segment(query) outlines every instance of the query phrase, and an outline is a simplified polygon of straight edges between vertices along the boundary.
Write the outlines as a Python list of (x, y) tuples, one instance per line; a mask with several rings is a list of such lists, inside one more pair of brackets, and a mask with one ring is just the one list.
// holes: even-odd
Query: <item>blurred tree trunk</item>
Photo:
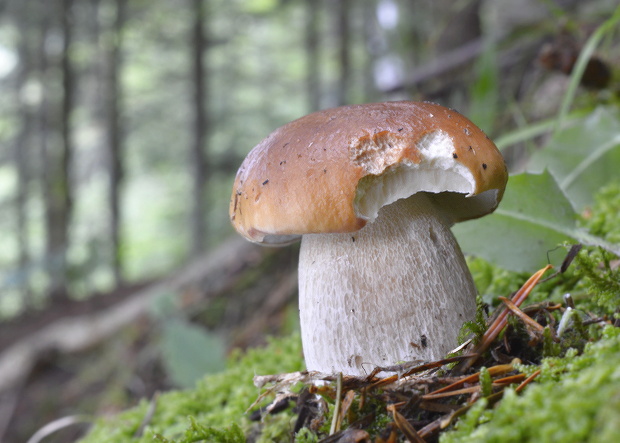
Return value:
[(119, 80), (121, 69), (122, 34), (125, 21), (126, 0), (111, 0), (115, 6), (115, 15), (111, 29), (107, 33), (106, 93), (105, 97), (107, 134), (108, 138), (108, 171), (109, 177), (108, 200), (110, 215), (109, 225), (112, 255), (112, 267), (115, 283), (118, 287), (122, 282), (123, 263), (121, 251), (121, 205), (122, 185), (124, 177), (123, 158), (123, 143), (121, 117), (122, 113), (122, 97), (123, 91)]
[[(30, 239), (28, 227), (28, 204), (30, 196), (29, 189), (31, 177), (30, 146), (34, 129), (34, 117), (30, 105), (25, 96), (25, 88), (33, 75), (33, 57), (31, 45), (32, 33), (21, 33), (18, 47), (19, 61), (19, 66), (16, 78), (15, 88), (17, 108), (20, 124), (20, 128), (17, 134), (14, 145), (14, 158), (17, 174), (17, 186), (15, 202), (16, 232), (18, 251), (18, 272), (21, 277), (19, 283), (24, 304), (28, 308), (32, 306), (32, 293), (30, 285)], [(22, 23), (33, 26), (28, 9), (22, 6), (19, 12)]]
[(336, 102), (336, 106), (347, 104), (349, 100), (349, 84), (351, 80), (350, 51), (350, 20), (352, 4), (349, 0), (335, 0), (335, 31), (334, 35), (336, 35), (338, 48), (337, 47), (338, 70), (337, 87), (335, 92)]
[[(72, 208), (72, 192), (70, 180), (70, 166), (73, 149), (71, 125), (71, 116), (74, 104), (74, 71), (71, 59), (73, 18), (72, 9), (72, 0), (60, 0), (61, 29), (63, 44), (60, 56), (60, 71), (62, 86), (62, 95), (58, 119), (51, 120), (54, 126), (58, 125), (60, 139), (58, 145), (53, 140), (43, 141), (44, 192), (46, 215), (46, 258), (50, 282), (48, 290), (51, 297), (56, 298), (67, 297), (67, 251), (69, 243), (69, 230)], [(48, 118), (56, 114), (46, 98), (43, 111), (46, 115), (42, 137), (46, 138), (50, 135), (50, 128)], [(53, 78), (50, 67), (46, 61), (43, 65), (44, 84), (48, 89)], [(46, 45), (44, 40), (41, 44)]]
[(206, 244), (206, 224), (207, 206), (206, 186), (209, 174), (205, 146), (209, 126), (206, 106), (208, 90), (205, 75), (207, 70), (205, 66), (205, 52), (207, 45), (207, 39), (204, 24), (207, 17), (205, 0), (192, 0), (193, 18), (193, 24), (191, 32), (192, 72), (193, 115), (194, 119), (193, 128), (193, 141), (190, 152), (190, 165), (192, 173), (193, 189), (190, 225), (191, 229), (190, 247), (192, 256), (196, 256), (203, 252)]
[(319, 109), (321, 100), (320, 93), (320, 85), (319, 68), (320, 64), (319, 57), (319, 16), (321, 5), (321, 0), (305, 0), (306, 6), (305, 50), (306, 56), (306, 88), (308, 96), (308, 112), (313, 112)]
[(467, 2), (461, 5), (455, 5), (454, 2), (444, 0), (444, 8), (441, 9), (445, 24), (443, 30), (439, 36), (436, 45), (437, 54), (442, 54), (451, 51), (479, 38), (482, 33), (482, 26), (480, 16), (481, 0), (475, 0)]
[(365, 44), (364, 59), (362, 67), (364, 101), (369, 102), (374, 102), (381, 98), (375, 83), (374, 70), (380, 51), (380, 43), (381, 39), (377, 23), (376, 2), (371, 0), (367, 0), (362, 3), (363, 11), (363, 32), (362, 32)]
[[(42, 194), (45, 213), (44, 224), (43, 228), (49, 232), (50, 206), (48, 202), (50, 192), (48, 188), (50, 174), (46, 169), (49, 147), (51, 145), (50, 136), (51, 132), (49, 119), (51, 95), (50, 89), (46, 87), (51, 70), (49, 66), (51, 62), (47, 52), (46, 45), (50, 31), (51, 25), (51, 5), (47, 3), (41, 6), (39, 20), (39, 27), (37, 54), (37, 75), (39, 84), (42, 85), (39, 105), (36, 111), (36, 117), (37, 129), (36, 133), (39, 151), (38, 178)], [(49, 262), (52, 258), (48, 256), (49, 241), (46, 241), (46, 247), (44, 264), (48, 269), (50, 266)]]

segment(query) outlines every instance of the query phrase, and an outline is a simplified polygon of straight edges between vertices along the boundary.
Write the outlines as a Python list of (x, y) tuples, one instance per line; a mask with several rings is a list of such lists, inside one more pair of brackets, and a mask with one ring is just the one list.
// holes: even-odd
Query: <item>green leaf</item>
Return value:
[(164, 320), (168, 318), (178, 314), (179, 311), (176, 305), (176, 295), (172, 292), (162, 292), (154, 297), (152, 301), (149, 306), (149, 311), (151, 315), (155, 318), (159, 320)]
[(164, 325), (161, 344), (164, 361), (168, 373), (175, 384), (181, 387), (193, 387), (196, 381), (206, 374), (220, 371), (225, 368), (225, 346), (221, 339), (201, 328), (180, 319), (168, 319)]
[(515, 271), (532, 272), (550, 262), (555, 265), (561, 264), (565, 254), (565, 249), (556, 251), (558, 246), (567, 240), (602, 247), (620, 256), (620, 245), (613, 245), (576, 227), (576, 215), (571, 204), (548, 170), (540, 174), (520, 174), (511, 176), (502, 203), (494, 213), (481, 219), (457, 224), (453, 230), (464, 252), (481, 257), (504, 268)]
[(592, 204), (594, 194), (603, 186), (613, 180), (617, 180), (620, 175), (620, 134), (617, 130), (620, 126), (620, 118), (617, 111), (613, 111), (608, 108), (602, 107), (594, 111), (587, 119), (556, 134), (547, 146), (534, 154), (530, 160), (527, 168), (529, 172), (539, 172), (545, 169), (549, 169), (574, 206), (580, 210)]

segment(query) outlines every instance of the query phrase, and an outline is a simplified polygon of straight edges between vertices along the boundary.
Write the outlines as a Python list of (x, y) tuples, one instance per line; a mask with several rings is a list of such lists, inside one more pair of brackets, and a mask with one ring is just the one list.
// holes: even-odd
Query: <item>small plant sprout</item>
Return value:
[(469, 120), (455, 111), (435, 104), (403, 101), (339, 107), (310, 114), (277, 129), (250, 152), (237, 173), (230, 205), (230, 219), (238, 232), (253, 242), (274, 246), (288, 244), (302, 238), (299, 266), (299, 304), (304, 354), (308, 370), (359, 376), (368, 375), (374, 368), (388, 366), (402, 361), (439, 359), (456, 346), (458, 334), (463, 322), (474, 318), (476, 307), (476, 290), (462, 253), (450, 229), (453, 223), (483, 216), (493, 211), (501, 200), (507, 180), (507, 171), (503, 158), (491, 140)]

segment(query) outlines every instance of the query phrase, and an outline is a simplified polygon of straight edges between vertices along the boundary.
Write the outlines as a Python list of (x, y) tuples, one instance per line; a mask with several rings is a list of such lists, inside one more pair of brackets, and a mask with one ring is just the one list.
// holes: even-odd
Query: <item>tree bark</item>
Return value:
[(336, 20), (336, 32), (338, 44), (338, 71), (337, 87), (335, 92), (336, 100), (336, 105), (339, 106), (347, 104), (349, 100), (349, 84), (351, 80), (350, 51), (350, 14), (351, 4), (349, 0), (336, 0), (336, 10), (335, 14)]
[(306, 88), (308, 96), (308, 112), (313, 112), (320, 109), (320, 79), (319, 68), (320, 64), (319, 57), (319, 13), (321, 6), (321, 0), (306, 0), (305, 46), (306, 60)]
[[(38, 177), (38, 183), (41, 189), (45, 212), (44, 229), (51, 231), (49, 226), (51, 215), (51, 210), (49, 184), (49, 173), (45, 168), (49, 154), (48, 154), (50, 142), (49, 138), (51, 131), (48, 117), (50, 105), (50, 93), (49, 89), (44, 87), (41, 91), (41, 98), (36, 114), (37, 138), (40, 162), (37, 166)], [(40, 19), (39, 28), (37, 55), (37, 72), (38, 80), (41, 85), (46, 85), (50, 70), (49, 67), (50, 61), (45, 46), (45, 42), (47, 41), (50, 27), (50, 6), (46, 3), (42, 8)], [(49, 242), (46, 238), (45, 265), (49, 269), (48, 263), (50, 259), (49, 254)]]
[[(72, 0), (60, 0), (58, 4), (61, 20), (60, 27), (63, 43), (59, 64), (61, 81), (61, 96), (58, 103), (54, 94), (54, 84), (57, 79), (52, 68), (50, 58), (45, 47), (49, 32), (46, 28), (49, 22), (45, 13), (43, 19), (45, 27), (41, 37), (41, 59), (40, 72), (44, 89), (40, 113), (41, 144), (42, 154), (43, 193), (45, 205), (46, 245), (46, 266), (49, 280), (48, 292), (51, 297), (62, 298), (67, 295), (67, 250), (69, 243), (69, 229), (72, 207), (72, 194), (69, 171), (73, 149), (71, 127), (71, 115), (74, 104), (74, 78), (73, 65), (71, 60), (73, 15), (72, 14)], [(46, 13), (51, 14), (56, 11), (51, 8)]]
[(75, 78), (73, 64), (71, 58), (73, 39), (73, 0), (61, 0), (61, 29), (63, 37), (63, 45), (60, 63), (62, 80), (62, 94), (59, 125), (61, 140), (58, 156), (54, 161), (56, 169), (51, 171), (49, 192), (48, 223), (48, 256), (51, 260), (51, 279), (50, 294), (54, 297), (65, 297), (67, 293), (67, 252), (69, 245), (69, 230), (73, 201), (70, 173), (70, 168), (73, 152), (73, 144), (71, 118), (74, 105), (74, 84)]
[(363, 12), (363, 30), (362, 34), (367, 48), (364, 52), (363, 68), (363, 90), (365, 102), (374, 102), (379, 100), (381, 96), (378, 92), (375, 82), (374, 69), (380, 52), (379, 47), (379, 43), (380, 39), (376, 16), (376, 2), (367, 0), (362, 3)]
[[(16, 165), (17, 177), (18, 182), (15, 201), (15, 211), (16, 233), (18, 252), (17, 272), (21, 277), (18, 281), (24, 304), (27, 309), (32, 303), (32, 293), (30, 285), (30, 239), (28, 225), (28, 211), (27, 207), (30, 196), (29, 190), (31, 179), (31, 164), (28, 149), (34, 130), (34, 117), (30, 105), (23, 99), (23, 90), (33, 74), (31, 35), (27, 33), (21, 33), (18, 49), (20, 63), (17, 74), (15, 86), (17, 109), (21, 126), (15, 140), (14, 147), (14, 160)], [(28, 9), (22, 6), (19, 11), (21, 20), (32, 26)]]
[(121, 251), (121, 222), (122, 218), (121, 205), (122, 186), (124, 177), (122, 123), (122, 86), (119, 79), (121, 70), (121, 64), (122, 36), (125, 19), (126, 0), (113, 0), (116, 8), (114, 20), (111, 30), (109, 30), (107, 64), (106, 69), (107, 73), (106, 116), (108, 143), (108, 162), (109, 186), (108, 190), (109, 218), (109, 224), (112, 256), (111, 263), (115, 283), (118, 287), (122, 282), (123, 263)]
[(205, 149), (208, 127), (208, 119), (206, 107), (207, 97), (207, 82), (205, 78), (205, 52), (207, 41), (204, 23), (206, 19), (206, 8), (204, 0), (192, 0), (194, 22), (191, 31), (192, 67), (192, 92), (194, 120), (193, 125), (193, 141), (190, 152), (190, 165), (192, 173), (193, 193), (190, 224), (191, 232), (190, 247), (192, 256), (196, 257), (204, 250), (206, 243), (206, 216), (207, 212), (206, 191), (206, 185), (208, 178), (208, 167)]

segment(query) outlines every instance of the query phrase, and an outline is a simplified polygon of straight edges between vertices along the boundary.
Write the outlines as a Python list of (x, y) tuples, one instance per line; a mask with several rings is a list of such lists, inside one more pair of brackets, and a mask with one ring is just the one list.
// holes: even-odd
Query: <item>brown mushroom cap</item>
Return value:
[[(420, 191), (428, 191), (452, 223), (478, 217), (494, 211), (501, 199), (508, 176), (504, 160), (494, 144), (477, 126), (456, 111), (432, 103), (401, 101), (345, 106), (316, 112), (286, 124), (273, 132), (250, 152), (237, 173), (230, 205), (230, 219), (236, 230), (250, 240), (258, 243), (287, 244), (307, 233), (340, 233), (357, 231), (373, 218), (380, 207)], [(365, 195), (372, 195), (369, 203), (362, 202)]]

